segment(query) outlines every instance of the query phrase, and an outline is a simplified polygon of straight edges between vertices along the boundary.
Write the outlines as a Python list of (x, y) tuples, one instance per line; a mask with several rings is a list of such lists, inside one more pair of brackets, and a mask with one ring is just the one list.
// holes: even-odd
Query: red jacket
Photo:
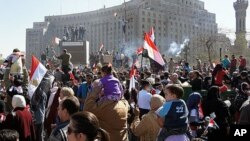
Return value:
[(245, 67), (246, 65), (246, 60), (247, 59), (244, 58), (240, 59), (240, 65), (238, 66)]
[(26, 109), (28, 108), (15, 108), (12, 113), (8, 114), (4, 123), (3, 124), (5, 125), (3, 125), (5, 129), (11, 129), (16, 130), (19, 134), (19, 140), (22, 141), (35, 141), (35, 133), (34, 126), (32, 118), (32, 114)]

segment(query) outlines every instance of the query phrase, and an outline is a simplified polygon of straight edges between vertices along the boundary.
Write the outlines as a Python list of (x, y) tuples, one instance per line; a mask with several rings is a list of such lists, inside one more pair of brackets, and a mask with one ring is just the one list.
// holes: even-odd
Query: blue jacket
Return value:
[[(88, 91), (89, 92), (91, 88), (91, 86), (88, 86), (87, 82), (83, 82), (78, 89), (77, 93), (77, 97), (79, 98), (83, 98), (86, 99)], [(80, 110), (83, 110), (83, 106), (84, 106), (81, 102), (80, 104)]]
[(164, 117), (165, 118), (164, 123), (164, 128), (169, 129), (173, 129), (178, 128), (187, 127), (188, 121), (188, 110), (186, 105), (184, 101), (180, 99), (176, 100), (167, 101), (164, 105), (163, 105), (159, 112), (160, 117)]

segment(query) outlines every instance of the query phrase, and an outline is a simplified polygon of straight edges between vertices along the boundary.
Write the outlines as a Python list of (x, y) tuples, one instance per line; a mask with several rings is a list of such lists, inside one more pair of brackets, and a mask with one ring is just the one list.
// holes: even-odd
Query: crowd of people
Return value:
[[(29, 71), (25, 66), (25, 59), (22, 58), (22, 73), (14, 74), (11, 70), (12, 61), (14, 57), (7, 58), (7, 64), (1, 82), (0, 119), (0, 140), (7, 141), (13, 141), (18, 139), (22, 141), (134, 141), (176, 141), (209, 140), (214, 141), (222, 138), (225, 140), (229, 139), (230, 124), (250, 124), (250, 101), (250, 74), (246, 66), (246, 59), (241, 55), (238, 60), (233, 55), (231, 59), (226, 55), (222, 61), (214, 66), (204, 62), (197, 58), (197, 65), (191, 68), (188, 62), (182, 61), (176, 63), (172, 57), (163, 70), (153, 74), (150, 69), (138, 70), (135, 75), (136, 83), (134, 88), (129, 89), (130, 77), (130, 68), (119, 71), (109, 63), (95, 66), (88, 69), (76, 68), (72, 68), (70, 62), (71, 55), (65, 49), (62, 55), (56, 57), (62, 60), (62, 67), (52, 70), (50, 66), (46, 65), (48, 71), (34, 93), (32, 97), (29, 97), (27, 87), (29, 84)], [(231, 91), (234, 93), (228, 97), (222, 96)], [(191, 87), (192, 91), (188, 93), (185, 87)]]

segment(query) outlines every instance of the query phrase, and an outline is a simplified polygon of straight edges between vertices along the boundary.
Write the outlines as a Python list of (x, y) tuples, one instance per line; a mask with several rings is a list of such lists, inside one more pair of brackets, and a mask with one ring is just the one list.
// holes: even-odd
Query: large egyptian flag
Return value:
[(28, 90), (29, 90), (29, 95), (31, 99), (35, 91), (39, 85), (45, 75), (47, 71), (47, 70), (41, 62), (34, 56), (32, 56), (32, 60), (30, 76), (30, 82)]
[(163, 66), (164, 64), (165, 66), (165, 63), (157, 47), (151, 39), (147, 33), (145, 33), (144, 42), (144, 49), (147, 50), (148, 54), (149, 59), (150, 58), (156, 62)]

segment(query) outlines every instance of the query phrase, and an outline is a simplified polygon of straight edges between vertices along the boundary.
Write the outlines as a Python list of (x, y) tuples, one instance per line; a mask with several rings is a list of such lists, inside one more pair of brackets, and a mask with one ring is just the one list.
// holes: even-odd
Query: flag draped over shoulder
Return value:
[(144, 42), (144, 49), (147, 50), (148, 54), (149, 59), (150, 58), (156, 62), (163, 66), (164, 64), (165, 66), (165, 63), (157, 47), (151, 39), (147, 33), (145, 33)]
[(34, 56), (32, 56), (32, 60), (30, 76), (30, 83), (28, 89), (30, 98), (32, 98), (33, 95), (36, 89), (39, 85), (45, 75), (47, 71), (47, 70), (39, 60)]

